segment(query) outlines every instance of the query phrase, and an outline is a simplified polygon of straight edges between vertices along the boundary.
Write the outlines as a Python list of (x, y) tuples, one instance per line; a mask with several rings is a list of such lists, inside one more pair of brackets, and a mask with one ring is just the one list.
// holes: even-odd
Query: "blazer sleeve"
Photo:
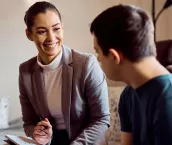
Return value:
[(108, 95), (107, 86), (104, 73), (103, 73), (97, 60), (93, 55), (90, 55), (86, 61), (84, 68), (83, 74), (85, 79), (85, 96), (83, 96), (87, 99), (89, 106), (90, 122), (88, 125), (82, 132), (71, 144), (72, 145), (88, 145), (93, 144), (102, 137), (107, 129), (108, 129), (110, 120), (109, 106), (108, 99)]
[(27, 95), (25, 87), (23, 81), (23, 79), (22, 74), (23, 76), (22, 67), (23, 69), (22, 65), (20, 65), (19, 70), (19, 96), (21, 107), (22, 113), (22, 117), (24, 124), (23, 123), (24, 130), (27, 136), (32, 137), (34, 129), (34, 128), (39, 120), (38, 116), (37, 116), (35, 111)]

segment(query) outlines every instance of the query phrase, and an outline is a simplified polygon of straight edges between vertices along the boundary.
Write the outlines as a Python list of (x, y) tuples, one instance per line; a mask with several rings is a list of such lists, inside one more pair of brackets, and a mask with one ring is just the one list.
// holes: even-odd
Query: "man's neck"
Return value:
[(139, 62), (135, 63), (131, 63), (131, 62), (126, 63), (124, 68), (122, 72), (124, 72), (122, 76), (123, 80), (128, 84), (132, 86), (133, 88), (137, 88), (139, 87), (148, 81), (158, 76), (164, 75), (170, 73), (155, 59), (157, 58), (152, 57), (149, 57), (145, 58)]

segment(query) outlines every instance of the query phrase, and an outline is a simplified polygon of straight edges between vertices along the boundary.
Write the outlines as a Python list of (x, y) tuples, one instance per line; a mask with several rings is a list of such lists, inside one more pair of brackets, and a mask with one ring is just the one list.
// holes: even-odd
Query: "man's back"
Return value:
[(120, 99), (119, 107), (119, 111), (121, 122), (121, 131), (125, 132), (129, 132), (132, 133), (132, 141), (133, 145), (154, 145), (152, 144), (161, 145), (172, 145), (172, 74), (167, 74), (169, 75), (164, 75), (156, 77), (147, 82), (143, 85), (137, 89), (133, 89), (132, 87), (128, 86), (123, 92)]

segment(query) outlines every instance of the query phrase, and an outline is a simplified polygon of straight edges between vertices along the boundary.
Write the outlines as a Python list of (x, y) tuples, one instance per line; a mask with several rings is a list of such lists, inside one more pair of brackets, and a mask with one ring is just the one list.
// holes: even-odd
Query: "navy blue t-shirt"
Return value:
[(135, 89), (130, 86), (126, 87), (121, 95), (119, 105), (119, 112), (121, 124), (121, 131), (125, 132), (129, 132), (132, 133), (132, 144), (135, 145), (172, 145), (172, 74), (167, 74), (169, 75), (164, 75), (156, 77), (151, 80), (147, 82), (139, 88)]

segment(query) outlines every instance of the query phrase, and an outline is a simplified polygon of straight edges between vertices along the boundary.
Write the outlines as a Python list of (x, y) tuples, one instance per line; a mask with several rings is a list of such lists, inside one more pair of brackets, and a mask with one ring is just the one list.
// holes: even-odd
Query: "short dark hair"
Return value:
[(137, 61), (146, 56), (156, 56), (156, 52), (154, 38), (154, 29), (153, 24), (149, 15), (147, 12), (141, 9), (131, 5), (123, 5), (121, 4), (107, 9), (97, 16), (91, 24), (91, 28), (90, 29), (91, 33), (95, 35), (97, 39), (98, 43), (106, 57), (109, 53), (109, 49), (112, 48), (116, 49), (116, 50), (121, 52), (128, 60), (133, 61)]
[(57, 12), (58, 15), (60, 20), (61, 20), (61, 15), (57, 8), (52, 4), (48, 2), (44, 1), (40, 1), (42, 2), (37, 2), (30, 7), (26, 12), (24, 18), (24, 20), (28, 30), (31, 31), (31, 29), (33, 25), (33, 21), (35, 16), (40, 13), (44, 13), (48, 10), (52, 10), (56, 12)]

